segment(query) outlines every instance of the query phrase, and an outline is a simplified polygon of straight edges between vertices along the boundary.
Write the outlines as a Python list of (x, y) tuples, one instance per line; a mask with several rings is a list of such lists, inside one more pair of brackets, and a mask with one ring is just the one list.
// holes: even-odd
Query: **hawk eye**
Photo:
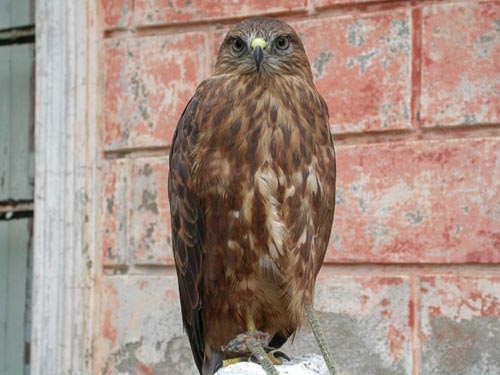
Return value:
[(243, 50), (245, 46), (244, 42), (239, 38), (234, 38), (233, 40), (232, 38), (231, 44), (232, 50), (236, 53), (241, 53)]
[(275, 44), (277, 49), (278, 48), (280, 50), (285, 50), (289, 48), (290, 42), (289, 38), (286, 36), (281, 36), (277, 38)]

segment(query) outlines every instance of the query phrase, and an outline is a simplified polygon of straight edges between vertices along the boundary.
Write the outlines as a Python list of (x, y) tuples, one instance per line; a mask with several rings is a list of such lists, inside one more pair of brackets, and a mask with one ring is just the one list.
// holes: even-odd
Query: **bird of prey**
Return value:
[(312, 73), (302, 42), (293, 28), (284, 22), (269, 18), (254, 18), (239, 23), (229, 31), (220, 47), (214, 74), (199, 85), (180, 118), (175, 132), (169, 160), (170, 166), (168, 182), (172, 229), (172, 241), (178, 280), (183, 320), (197, 367), (202, 375), (213, 374), (225, 359), (243, 355), (230, 349), (232, 340), (240, 333), (261, 337), (266, 352), (279, 347), (298, 329), (313, 304), (315, 280), (324, 259), (333, 221), (335, 196), (335, 156), (327, 105), (314, 86)]

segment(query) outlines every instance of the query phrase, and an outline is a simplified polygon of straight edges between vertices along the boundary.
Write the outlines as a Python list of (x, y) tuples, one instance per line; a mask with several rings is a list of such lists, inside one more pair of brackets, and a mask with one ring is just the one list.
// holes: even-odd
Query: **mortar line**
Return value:
[(168, 35), (180, 33), (195, 32), (209, 32), (214, 25), (224, 27), (239, 22), (252, 16), (261, 16), (284, 19), (287, 22), (295, 22), (305, 20), (310, 20), (312, 15), (314, 19), (341, 16), (351, 16), (359, 14), (370, 14), (402, 9), (407, 9), (415, 5), (406, 0), (381, 0), (368, 3), (352, 4), (340, 4), (320, 8), (316, 8), (311, 0), (307, 1), (304, 8), (278, 11), (270, 13), (263, 13), (259, 12), (249, 15), (235, 16), (207, 19), (196, 19), (165, 24), (145, 25), (134, 25), (135, 13), (135, 0), (132, 3), (132, 23), (127, 27), (112, 28), (104, 31), (103, 35), (103, 39), (137, 38), (160, 35)]
[[(419, 132), (410, 130), (360, 133), (342, 134), (335, 134), (334, 138), (337, 146), (363, 145), (397, 142), (432, 141), (455, 140), (465, 140), (489, 138), (500, 138), (500, 127), (497, 125), (473, 125), (475, 126), (423, 129)], [(113, 149), (108, 149), (103, 151), (102, 156), (102, 160), (126, 159), (130, 159), (146, 157), (168, 157), (171, 145), (163, 146), (125, 147), (117, 147)]]
[(411, 275), (410, 297), (412, 302), (411, 304), (409, 313), (411, 318), (410, 320), (412, 333), (411, 341), (412, 357), (412, 375), (421, 375), (421, 344), (420, 340), (421, 312), (420, 280), (419, 275)]
[(421, 86), (422, 60), (422, 12), (421, 8), (413, 8), (411, 12), (412, 27), (411, 70), (411, 96), (410, 101), (411, 119), (411, 123), (414, 129), (421, 130), (420, 117), (420, 108)]
[(463, 264), (455, 263), (421, 263), (423, 264), (409, 263), (398, 264), (392, 263), (358, 263), (360, 264), (348, 263), (342, 264), (324, 263), (322, 270), (323, 273), (330, 274), (337, 276), (357, 276), (361, 275), (374, 276), (386, 276), (390, 277), (397, 276), (427, 275), (444, 276), (466, 276), (464, 277), (477, 276), (486, 277), (491, 276), (496, 277), (500, 276), (500, 264), (496, 263), (491, 263), (473, 264), (467, 263)]
[(109, 277), (130, 277), (153, 276), (175, 276), (176, 274), (175, 266), (172, 264), (131, 264), (130, 266), (126, 265), (107, 265), (103, 267), (103, 272), (104, 276)]
[(500, 127), (496, 124), (480, 124), (472, 125), (439, 127), (415, 129), (397, 130), (386, 130), (378, 132), (376, 131), (360, 133), (354, 133), (334, 134), (334, 140), (339, 144), (352, 144), (373, 143), (394, 142), (443, 140), (454, 139), (496, 137), (500, 137)]
[[(324, 277), (334, 276), (377, 277), (399, 277), (418, 278), (422, 276), (479, 277), (500, 277), (500, 264), (493, 264), (489, 263), (479, 264), (433, 264), (429, 263), (425, 264), (369, 264), (365, 263), (355, 264), (338, 264), (324, 263), (321, 271)], [(120, 274), (144, 274), (141, 272), (153, 272), (157, 274), (172, 272), (176, 267), (172, 264), (133, 264), (131, 261), (129, 264), (111, 265), (103, 265), (105, 271), (112, 272), (116, 271)]]
[[(247, 19), (250, 16), (235, 16), (235, 17), (204, 19), (197, 19), (189, 21), (181, 21), (167, 24), (147, 25), (133, 25), (123, 28), (110, 29), (103, 32), (103, 39), (121, 39), (125, 38), (130, 39), (162, 35), (173, 35), (194, 32), (209, 32), (214, 26), (222, 28)], [(298, 15), (308, 16), (307, 9), (289, 10), (278, 11), (275, 13), (265, 14), (257, 13), (251, 16), (263, 16), (286, 19)]]

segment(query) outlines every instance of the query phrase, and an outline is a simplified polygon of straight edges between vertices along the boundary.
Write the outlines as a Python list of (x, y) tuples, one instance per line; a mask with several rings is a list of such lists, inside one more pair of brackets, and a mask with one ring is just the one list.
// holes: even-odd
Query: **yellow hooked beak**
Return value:
[(266, 41), (262, 38), (256, 38), (251, 42), (251, 46), (253, 50), (253, 56), (256, 66), (257, 72), (261, 71), (260, 70), (260, 67), (264, 57), (264, 53), (263, 51), (267, 45)]

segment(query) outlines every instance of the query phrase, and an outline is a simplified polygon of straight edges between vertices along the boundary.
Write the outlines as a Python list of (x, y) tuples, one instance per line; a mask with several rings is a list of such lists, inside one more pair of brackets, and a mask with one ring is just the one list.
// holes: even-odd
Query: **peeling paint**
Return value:
[(153, 192), (147, 190), (143, 190), (142, 197), (142, 202), (139, 208), (143, 208), (148, 210), (157, 215), (158, 213), (158, 207), (156, 203), (157, 194)]
[(130, 231), (131, 237), (130, 242), (133, 246), (133, 260), (134, 264), (161, 265), (173, 264), (173, 259), (170, 239), (170, 220), (168, 199), (166, 185), (168, 170), (168, 158), (159, 158), (152, 161), (147, 158), (136, 160), (132, 166), (131, 177), (132, 193), (131, 206), (136, 208), (130, 214)]
[(366, 38), (365, 34), (367, 33), (367, 26), (365, 22), (361, 19), (354, 22), (347, 27), (347, 39), (348, 43), (352, 46), (358, 47), (362, 46), (365, 42), (365, 38)]
[(115, 197), (108, 197), (110, 198), (106, 199), (107, 205), (106, 204), (107, 210), (107, 211), (109, 214), (113, 214), (114, 198)]
[(352, 67), (358, 65), (359, 65), (360, 73), (362, 75), (364, 75), (368, 67), (370, 67), (373, 63), (374, 58), (380, 54), (380, 52), (378, 51), (373, 51), (368, 53), (359, 55), (353, 59), (349, 59), (347, 63), (347, 67)]
[(103, 213), (102, 244), (103, 264), (106, 266), (124, 266), (127, 256), (127, 241), (125, 229), (126, 223), (126, 203), (127, 205), (126, 190), (127, 172), (126, 163), (122, 161), (109, 161), (102, 167), (103, 193)]
[(319, 56), (314, 59), (313, 68), (313, 74), (316, 80), (322, 77), (324, 73), (323, 70), (324, 65), (330, 61), (330, 59), (335, 55), (330, 51), (324, 51), (326, 52), (322, 52)]
[(424, 220), (425, 218), (424, 214), (423, 216), (418, 210), (414, 212), (407, 212), (406, 215), (407, 218), (409, 223), (414, 226), (421, 224)]
[(132, 4), (132, 0), (115, 1), (113, 0), (101, 0), (104, 16), (104, 23), (106, 28), (111, 29), (128, 25), (130, 21), (131, 17)]

